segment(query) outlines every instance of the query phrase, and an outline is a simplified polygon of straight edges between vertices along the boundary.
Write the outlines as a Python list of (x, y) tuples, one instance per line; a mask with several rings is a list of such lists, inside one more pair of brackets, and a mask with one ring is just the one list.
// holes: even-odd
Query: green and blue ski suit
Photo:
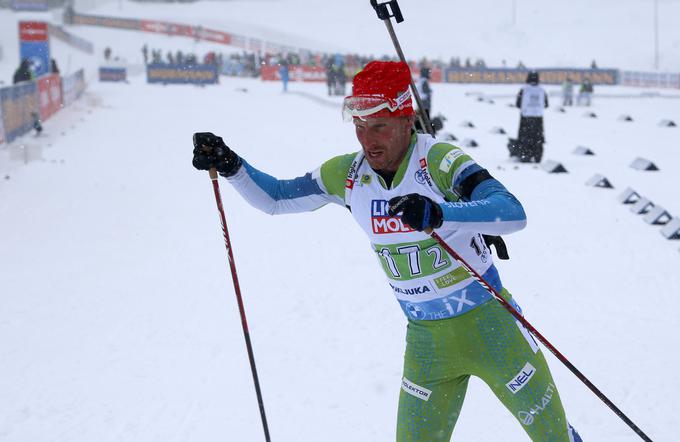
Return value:
[(394, 197), (412, 193), (421, 194), (440, 204), (444, 219), (437, 233), (518, 310), (518, 306), (502, 284), (491, 253), (482, 236), (508, 234), (524, 228), (526, 221), (524, 210), (516, 198), (460, 148), (428, 136), (413, 133), (408, 151), (390, 185), (364, 161), (362, 152), (335, 157), (303, 176), (289, 180), (279, 180), (259, 171), (245, 161), (237, 173), (227, 179), (250, 204), (266, 213), (277, 214), (310, 211), (329, 203), (344, 205), (366, 233), (391, 289), (408, 320), (407, 339), (398, 412), (397, 441), (449, 441), (462, 406), (470, 376), (481, 378), (519, 422), (533, 441), (556, 442), (579, 442), (580, 438), (567, 421), (559, 395), (544, 357), (530, 334), (428, 234), (411, 229), (397, 216), (389, 217), (387, 202)]

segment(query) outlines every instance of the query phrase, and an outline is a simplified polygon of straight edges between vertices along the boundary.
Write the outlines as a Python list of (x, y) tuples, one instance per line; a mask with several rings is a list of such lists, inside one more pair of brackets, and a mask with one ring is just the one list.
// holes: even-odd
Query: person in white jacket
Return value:
[(530, 71), (527, 76), (526, 84), (522, 87), (517, 96), (516, 103), (516, 107), (520, 108), (521, 112), (520, 122), (517, 141), (510, 149), (510, 155), (518, 158), (520, 162), (534, 162), (539, 163), (543, 155), (543, 145), (545, 141), (543, 120), (544, 108), (548, 108), (548, 97), (546, 92), (543, 88), (539, 86), (539, 74), (535, 71)]

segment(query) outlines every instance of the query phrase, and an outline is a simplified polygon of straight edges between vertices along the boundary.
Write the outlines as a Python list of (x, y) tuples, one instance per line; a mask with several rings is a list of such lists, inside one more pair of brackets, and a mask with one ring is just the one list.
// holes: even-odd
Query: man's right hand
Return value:
[(238, 170), (242, 163), (240, 157), (225, 144), (221, 137), (215, 135), (209, 132), (198, 132), (193, 135), (193, 143), (194, 147), (193, 154), (193, 166), (199, 170), (207, 170), (214, 168), (223, 176), (228, 177), (234, 175)]

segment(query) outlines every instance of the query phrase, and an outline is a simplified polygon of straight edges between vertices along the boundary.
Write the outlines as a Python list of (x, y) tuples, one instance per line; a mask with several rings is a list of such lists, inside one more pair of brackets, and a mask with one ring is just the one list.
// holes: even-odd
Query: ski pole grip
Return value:
[(390, 17), (394, 17), (397, 23), (400, 23), (404, 21), (404, 19), (399, 6), (396, 0), (392, 0), (382, 3), (378, 3), (378, 0), (370, 0), (370, 3), (376, 12), (379, 19), (384, 21), (385, 20), (389, 20)]
[(216, 168), (215, 169), (214, 167), (209, 169), (209, 173), (210, 179), (214, 181), (218, 179), (218, 174)]

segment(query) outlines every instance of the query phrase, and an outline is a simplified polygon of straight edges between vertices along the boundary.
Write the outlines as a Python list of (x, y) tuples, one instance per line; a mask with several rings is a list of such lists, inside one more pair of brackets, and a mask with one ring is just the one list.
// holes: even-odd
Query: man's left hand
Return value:
[(414, 193), (403, 196), (392, 198), (389, 202), (389, 208), (388, 212), (390, 216), (394, 216), (402, 212), (401, 218), (403, 223), (414, 229), (419, 231), (435, 229), (441, 226), (443, 221), (443, 215), (441, 206), (427, 197)]

